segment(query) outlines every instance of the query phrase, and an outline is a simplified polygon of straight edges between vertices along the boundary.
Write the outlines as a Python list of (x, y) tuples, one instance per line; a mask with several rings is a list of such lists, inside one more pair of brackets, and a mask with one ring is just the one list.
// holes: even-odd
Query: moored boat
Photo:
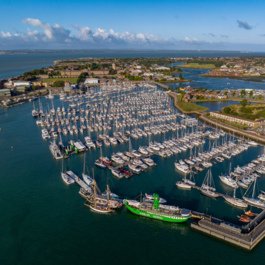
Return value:
[(125, 206), (131, 213), (149, 218), (163, 221), (167, 222), (180, 223), (186, 222), (190, 217), (191, 219), (191, 213), (189, 210), (183, 209), (178, 208), (178, 207), (166, 205), (160, 206), (159, 197), (157, 194), (154, 194), (154, 199), (152, 203), (150, 202), (140, 202), (128, 200), (124, 200), (124, 204)]

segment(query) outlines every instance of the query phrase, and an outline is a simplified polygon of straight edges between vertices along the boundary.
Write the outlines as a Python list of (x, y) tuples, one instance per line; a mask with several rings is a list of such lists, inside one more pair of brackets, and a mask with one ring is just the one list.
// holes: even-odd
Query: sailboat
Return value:
[(206, 175), (200, 190), (203, 195), (213, 198), (215, 198), (219, 197), (219, 194), (214, 191), (216, 190), (215, 188), (214, 181), (212, 175), (211, 170), (209, 169)]
[(93, 178), (92, 184), (91, 182), (92, 190), (92, 194), (88, 199), (87, 197), (87, 202), (84, 204), (87, 206), (93, 211), (99, 213), (104, 213), (104, 214), (113, 212), (113, 209), (110, 208), (108, 203), (108, 199), (102, 199), (102, 201), (98, 195), (97, 189), (98, 191), (97, 185), (95, 180)]
[(232, 205), (233, 206), (240, 208), (244, 208), (243, 209), (248, 207), (248, 205), (244, 200), (237, 198), (236, 197), (236, 187), (233, 192), (233, 197), (228, 196), (224, 196), (225, 201)]
[(222, 183), (229, 187), (234, 188), (234, 189), (238, 188), (238, 185), (236, 180), (231, 177), (231, 162), (229, 165), (229, 173), (226, 177), (226, 175), (223, 175), (219, 176), (220, 179)]
[(95, 165), (101, 168), (106, 168), (106, 164), (107, 164), (105, 160), (107, 159), (105, 158), (103, 158), (102, 151), (102, 147), (100, 147), (100, 158), (99, 158), (95, 161)]
[(191, 190), (192, 187), (196, 185), (196, 184), (193, 180), (193, 174), (191, 171), (189, 179), (188, 177), (187, 179), (185, 174), (185, 176), (182, 180), (177, 182), (176, 185), (178, 188), (182, 189)]
[(83, 168), (82, 177), (86, 184), (89, 185), (92, 183), (93, 179), (89, 176), (86, 174), (86, 154), (85, 152), (84, 157)]
[(40, 115), (39, 114), (35, 107), (34, 101), (33, 102), (32, 116), (35, 118), (36, 118)]
[(75, 181), (74, 179), (69, 176), (65, 171), (64, 173), (64, 166), (63, 161), (65, 160), (62, 160), (62, 167), (61, 174), (62, 180), (63, 180), (65, 184), (69, 185), (74, 183)]
[[(257, 207), (261, 208), (265, 208), (265, 202), (257, 198), (255, 198), (256, 192), (256, 183), (257, 179), (256, 177), (253, 183), (248, 189), (245, 193), (243, 197), (244, 200), (251, 205)], [(247, 195), (252, 188), (252, 190), (251, 197), (247, 197)]]

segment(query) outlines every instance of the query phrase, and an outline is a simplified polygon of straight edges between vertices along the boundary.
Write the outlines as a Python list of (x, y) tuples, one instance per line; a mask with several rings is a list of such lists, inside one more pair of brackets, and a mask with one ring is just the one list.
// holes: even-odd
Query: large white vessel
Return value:
[[(260, 199), (255, 197), (256, 195), (256, 182), (257, 180), (256, 177), (253, 183), (248, 189), (245, 193), (243, 197), (244, 200), (251, 205), (257, 207), (261, 208), (265, 208), (265, 202)], [(250, 195), (248, 195), (251, 190), (252, 188), (252, 191)]]
[(185, 175), (190, 173), (190, 170), (188, 166), (184, 164), (176, 163), (175, 162), (175, 166), (176, 170), (177, 170), (181, 173)]
[(219, 176), (220, 179), (222, 183), (230, 187), (236, 189), (234, 188), (238, 188), (238, 184), (237, 184), (236, 180), (235, 180), (229, 176), (225, 176), (223, 175), (224, 176)]
[(55, 142), (51, 142), (50, 146), (49, 147), (50, 150), (53, 156), (56, 160), (61, 159), (63, 159), (63, 155), (57, 144)]
[(228, 196), (224, 196), (225, 201), (232, 205), (233, 206), (240, 208), (242, 208), (243, 209), (248, 207), (248, 205), (244, 200), (237, 198), (236, 197), (236, 189), (234, 189), (233, 196), (233, 197)]

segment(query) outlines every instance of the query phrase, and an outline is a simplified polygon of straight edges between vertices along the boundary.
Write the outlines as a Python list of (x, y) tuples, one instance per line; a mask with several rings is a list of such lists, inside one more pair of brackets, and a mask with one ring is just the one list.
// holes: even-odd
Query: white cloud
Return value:
[(57, 25), (54, 25), (53, 27), (48, 24), (44, 23), (39, 19), (35, 18), (26, 18), (24, 21), (25, 24), (35, 27), (41, 28), (44, 32), (44, 34), (48, 40), (54, 39), (53, 38), (53, 29), (56, 28)]
[(0, 33), (0, 37), (3, 38), (9, 38), (13, 36), (14, 35), (10, 32), (6, 32), (2, 31)]
[(101, 28), (93, 29), (87, 26), (82, 27), (78, 26), (67, 28), (59, 24), (51, 24), (44, 22), (37, 18), (26, 18), (23, 22), (29, 27), (24, 31), (17, 32), (3, 31), (0, 30), (0, 49), (48, 49), (59, 49), (63, 48), (80, 49), (128, 49), (132, 48), (139, 49), (214, 49), (223, 48), (232, 44), (220, 42), (220, 39), (228, 37), (225, 35), (220, 36), (215, 34), (210, 34), (210, 41), (201, 40), (195, 37), (186, 36), (184, 39), (168, 38), (161, 38), (158, 36), (141, 32), (127, 32), (129, 31), (120, 32), (110, 29)]

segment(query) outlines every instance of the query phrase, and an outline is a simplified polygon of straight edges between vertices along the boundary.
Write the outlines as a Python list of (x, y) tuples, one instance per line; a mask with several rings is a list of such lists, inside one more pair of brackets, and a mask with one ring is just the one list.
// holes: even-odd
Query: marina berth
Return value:
[[(159, 167), (163, 164), (168, 166), (168, 172), (172, 171), (176, 176), (176, 181), (173, 181), (173, 191), (179, 195), (184, 194), (186, 196), (175, 196), (161, 198), (156, 194), (146, 194), (141, 201), (124, 200), (124, 206), (131, 213), (153, 219), (176, 223), (187, 222), (190, 218), (192, 224), (208, 219), (206, 214), (194, 212), (171, 205), (166, 205), (166, 199), (183, 198), (197, 191), (208, 197), (204, 200), (222, 198), (217, 203), (247, 211), (251, 205), (262, 210), (265, 206), (265, 195), (261, 191), (253, 196), (248, 192), (237, 198), (241, 193), (237, 190), (249, 189), (255, 181), (262, 178), (265, 171), (265, 155), (258, 154), (245, 164), (241, 163), (235, 164), (237, 156), (242, 156), (250, 149), (256, 150), (260, 147), (253, 143), (202, 123), (196, 118), (192, 118), (177, 112), (166, 92), (156, 87), (150, 87), (144, 83), (137, 85), (123, 85), (110, 89), (100, 87), (92, 88), (83, 94), (73, 94), (41, 100), (47, 103), (35, 108), (38, 113), (35, 120), (43, 139), (52, 139), (50, 150), (56, 159), (69, 157), (70, 162), (74, 164), (84, 155), (83, 170), (75, 171), (80, 173), (80, 177), (72, 171), (66, 171), (62, 169), (61, 178), (68, 185), (75, 183), (80, 186), (79, 194), (85, 200), (85, 204), (93, 213), (110, 214), (122, 207), (122, 200), (107, 187), (106, 191), (101, 192), (96, 182), (95, 178), (90, 175), (90, 167), (87, 163), (97, 166), (97, 172), (101, 172), (100, 188), (104, 183), (117, 183), (133, 185), (142, 179), (150, 185), (156, 170), (154, 166)], [(244, 213), (233, 216), (237, 223), (250, 224), (254, 218)], [(214, 169), (226, 168), (229, 162), (229, 171), (222, 174)], [(169, 182), (164, 176), (159, 176), (162, 183)], [(202, 184), (201, 175), (206, 175)], [(39, 109), (44, 110), (39, 115)], [(71, 156), (80, 156), (77, 159)], [(182, 206), (187, 202), (183, 201)]]

